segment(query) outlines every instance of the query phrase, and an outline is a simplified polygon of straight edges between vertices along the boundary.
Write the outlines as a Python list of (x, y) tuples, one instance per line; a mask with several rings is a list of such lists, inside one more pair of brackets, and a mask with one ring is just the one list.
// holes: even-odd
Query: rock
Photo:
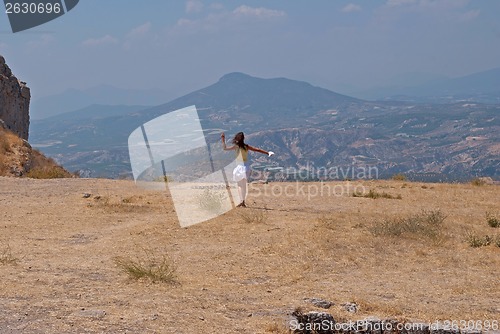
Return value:
[(97, 319), (101, 319), (105, 317), (106, 315), (106, 311), (102, 310), (89, 310), (83, 309), (75, 313), (75, 315), (81, 317)]
[(88, 193), (84, 193), (82, 197), (85, 198), (89, 198), (93, 195), (89, 193)]
[(335, 303), (332, 303), (332, 302), (317, 298), (307, 298), (303, 300), (312, 304), (317, 307), (321, 308), (328, 309)]
[(307, 334), (311, 333), (324, 334), (333, 333), (335, 328), (335, 320), (332, 315), (324, 312), (313, 312), (303, 313), (299, 308), (292, 313), (292, 316), (294, 318), (291, 322), (290, 326), (294, 333), (301, 334)]
[(356, 313), (358, 310), (358, 305), (355, 303), (346, 303), (341, 305), (347, 311), (351, 313)]
[(13, 75), (4, 58), (0, 54), (0, 119), (4, 121), (4, 126), (9, 129), (23, 139), (27, 140), (29, 132), (29, 116), (30, 90), (25, 83), (20, 81)]

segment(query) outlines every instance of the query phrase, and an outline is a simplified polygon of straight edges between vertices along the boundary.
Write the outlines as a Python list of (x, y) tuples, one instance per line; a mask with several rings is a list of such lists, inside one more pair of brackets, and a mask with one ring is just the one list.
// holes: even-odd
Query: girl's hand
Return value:
[(224, 139), (225, 139), (225, 135), (223, 131), (221, 134), (221, 138)]

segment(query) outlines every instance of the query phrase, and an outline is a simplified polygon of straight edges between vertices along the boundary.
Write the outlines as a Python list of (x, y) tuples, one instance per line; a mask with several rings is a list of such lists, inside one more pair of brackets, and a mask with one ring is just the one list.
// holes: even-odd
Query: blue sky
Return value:
[(130, 89), (164, 89), (166, 101), (215, 82), (224, 74), (235, 71), (266, 78), (285, 77), (304, 81), (342, 93), (399, 83), (407, 84), (421, 77), (428, 78), (444, 76), (455, 77), (500, 67), (500, 0), (414, 0), (314, 1), (269, 0), (265, 1), (210, 1), (206, 0), (174, 1), (149, 0), (135, 1), (111, 0), (80, 0), (78, 6), (60, 18), (25, 32), (12, 34), (6, 14), (0, 12), (0, 52), (18, 77), (29, 84), (34, 99), (61, 92), (69, 88), (82, 89), (104, 84)]

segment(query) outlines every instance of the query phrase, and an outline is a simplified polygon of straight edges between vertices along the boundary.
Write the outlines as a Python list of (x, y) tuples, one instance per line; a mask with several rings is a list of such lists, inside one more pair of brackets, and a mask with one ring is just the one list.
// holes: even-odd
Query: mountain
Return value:
[(121, 89), (107, 85), (102, 85), (83, 90), (70, 89), (58, 94), (32, 100), (31, 113), (32, 119), (38, 120), (68, 112), (78, 110), (93, 104), (108, 105), (141, 105), (154, 106), (169, 100), (168, 94), (160, 90), (135, 90)]
[(403, 81), (397, 86), (373, 89), (355, 94), (364, 98), (378, 100), (403, 100), (407, 101), (445, 103), (464, 101), (468, 101), (484, 103), (500, 103), (500, 68), (493, 69), (456, 78), (445, 78), (429, 80), (418, 85), (405, 85)]
[(71, 170), (85, 170), (85, 175), (113, 177), (130, 174), (127, 140), (130, 133), (146, 122), (171, 111), (193, 105), (197, 106), (207, 142), (212, 148), (214, 159), (232, 158), (220, 146), (220, 132), (225, 131), (230, 136), (239, 131), (245, 131), (249, 143), (277, 152), (274, 159), (256, 155), (253, 161), (255, 167), (267, 165), (286, 170), (297, 168), (328, 168), (377, 167), (379, 177), (400, 173), (433, 175), (438, 179), (463, 179), (478, 175), (500, 178), (500, 136), (499, 105), (486, 105), (474, 103), (422, 104), (389, 101), (383, 102), (369, 102), (336, 93), (307, 83), (283, 78), (263, 79), (240, 73), (231, 73), (222, 77), (218, 82), (162, 105), (146, 109), (113, 114), (108, 117), (81, 119), (66, 117), (64, 121), (50, 120), (50, 126), (35, 122), (31, 136), (36, 139), (36, 145)]

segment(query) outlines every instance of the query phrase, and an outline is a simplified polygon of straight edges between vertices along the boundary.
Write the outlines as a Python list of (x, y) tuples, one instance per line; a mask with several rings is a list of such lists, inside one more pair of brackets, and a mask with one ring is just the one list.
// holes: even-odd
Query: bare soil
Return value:
[[(252, 185), (247, 208), (238, 208), (210, 221), (186, 228), (179, 227), (169, 193), (143, 190), (130, 181), (91, 179), (69, 179), (41, 180), (0, 177), (0, 259), (5, 259), (0, 264), (0, 333), (256, 333), (285, 332), (285, 325), (295, 307), (302, 307), (304, 311), (318, 310), (304, 299), (323, 298), (336, 304), (328, 310), (336, 319), (355, 320), (368, 316), (393, 317), (403, 320), (500, 320), (500, 247), (493, 245), (472, 249), (465, 239), (469, 234), (500, 236), (500, 228), (491, 228), (486, 222), (486, 212), (500, 217), (500, 188), (495, 185), (476, 186), (469, 184), (428, 184), (397, 181), (334, 182), (328, 183), (277, 183)], [(433, 238), (424, 235), (374, 236), (369, 229), (384, 220), (413, 215), (423, 210), (439, 210), (446, 216), (439, 237)], [(116, 265), (116, 256), (142, 259), (167, 255), (176, 265), (177, 284), (133, 280)], [(386, 193), (402, 199), (351, 197), (354, 185)], [(354, 301), (360, 308), (355, 314), (345, 311), (341, 304)], [(333, 186), (351, 191), (341, 196), (332, 196)], [(283, 191), (286, 186), (290, 186), (287, 196)]]

